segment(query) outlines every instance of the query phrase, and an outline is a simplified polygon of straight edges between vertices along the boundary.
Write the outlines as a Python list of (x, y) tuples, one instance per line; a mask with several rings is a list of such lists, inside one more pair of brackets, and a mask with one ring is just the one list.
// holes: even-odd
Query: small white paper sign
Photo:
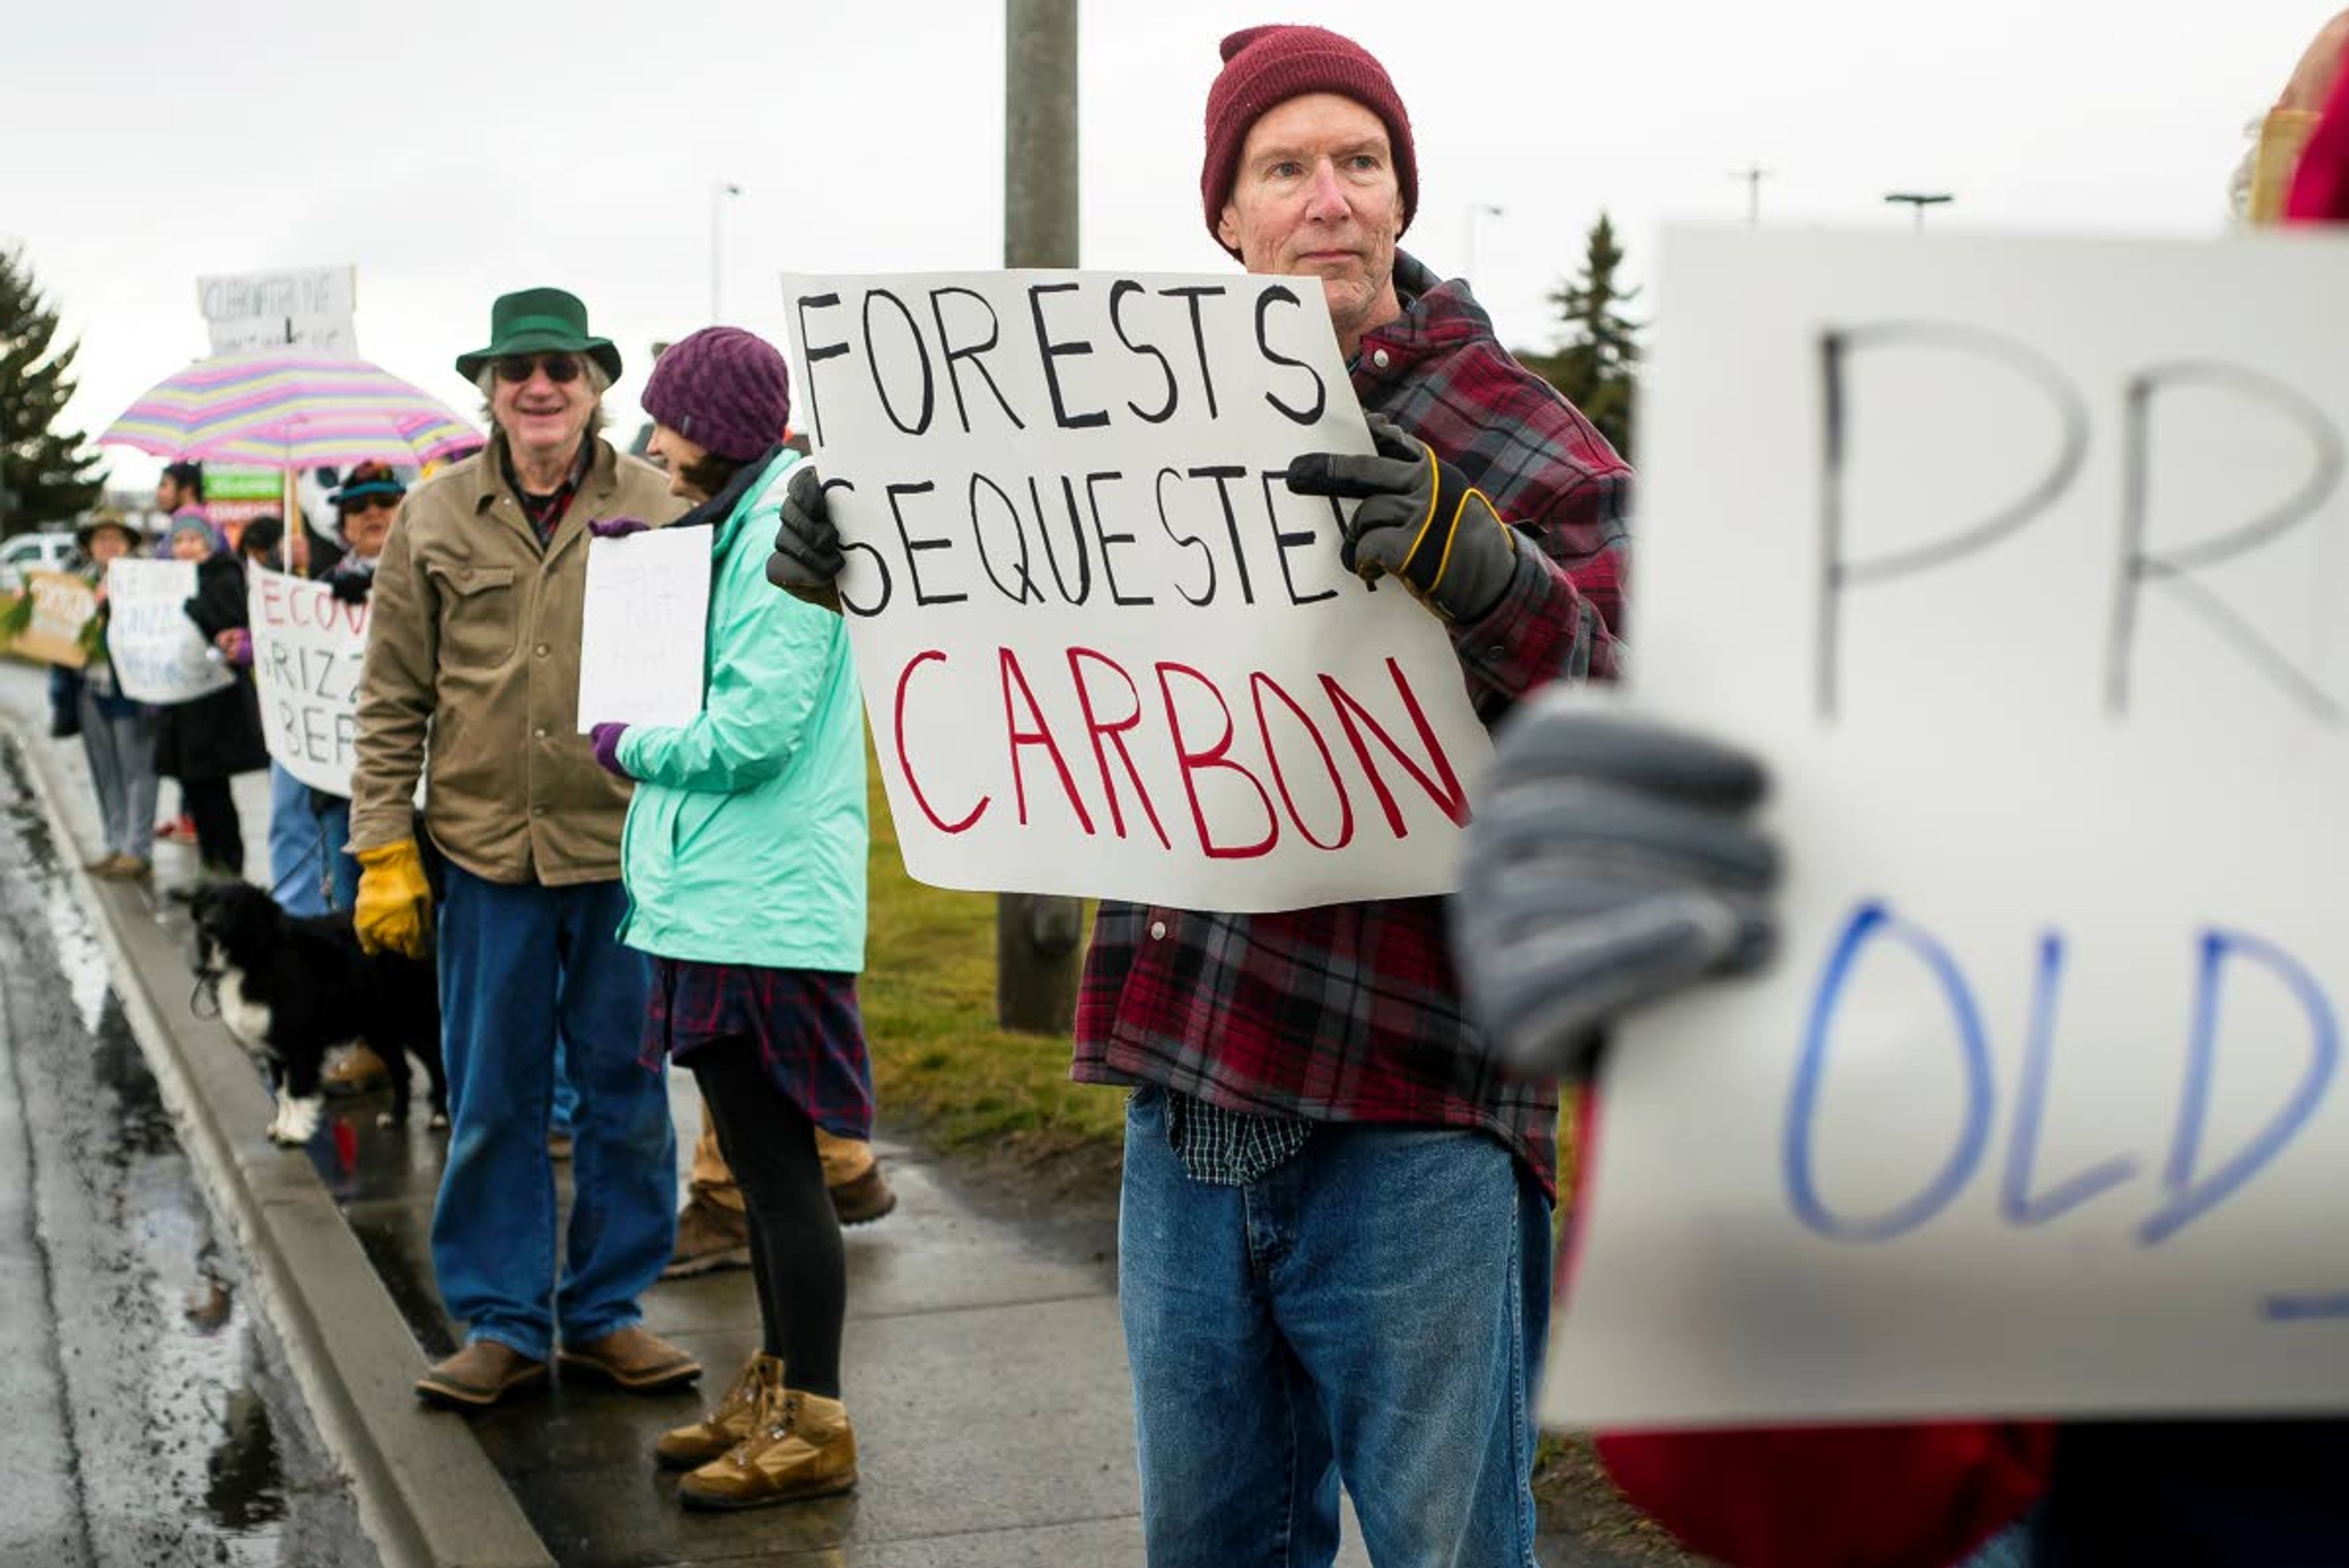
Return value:
[(937, 887), (1100, 896), (1240, 912), (1438, 893), (1453, 888), (1469, 787), (1490, 756), (1454, 652), (1435, 618), (1392, 582), (1372, 589), (1342, 568), (1338, 505), (1288, 493), (1281, 478), (1301, 452), (1372, 450), (1317, 281), (1230, 275), (1201, 277), (1026, 272), (784, 279), (795, 401), (847, 556), (839, 587), (907, 872)]
[(625, 536), (591, 540), (585, 575), (578, 729), (583, 734), (600, 722), (672, 725), (685, 723), (703, 710), (706, 625), (711, 574), (711, 530), (706, 526), (657, 528)]
[(1662, 254), (1660, 324), (1646, 410), (1637, 692), (1644, 706), (1758, 751), (1775, 778), (1769, 825), (1787, 851), (1781, 956), (1762, 978), (1708, 988), (1631, 1021), (1616, 1034), (1543, 1412), (1552, 1422), (1637, 1427), (1948, 1417), (2305, 1412), (2349, 1407), (2349, 1076), (2342, 1073), (2349, 928), (2349, 244), (2301, 238), (2201, 244), (1674, 233)]
[(367, 638), (369, 602), (346, 603), (336, 598), (326, 584), (265, 569), (248, 567), (250, 627), (254, 648), (254, 670), (268, 753), (306, 785), (348, 798), (355, 755), (357, 697)]
[(123, 693), (136, 701), (168, 706), (190, 701), (233, 684), (233, 676), (213, 653), (183, 607), (197, 589), (197, 570), (194, 562), (135, 559), (125, 556), (109, 564), (107, 580), (109, 608), (108, 648)]

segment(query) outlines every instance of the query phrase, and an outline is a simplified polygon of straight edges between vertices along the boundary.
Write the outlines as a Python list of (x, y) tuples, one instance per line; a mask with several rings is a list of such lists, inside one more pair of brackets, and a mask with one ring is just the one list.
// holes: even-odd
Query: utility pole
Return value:
[(1774, 172), (1755, 163), (1744, 169), (1730, 171), (1729, 178), (1744, 182), (1747, 187), (1747, 227), (1758, 227), (1760, 213), (1760, 186)]
[(724, 182), (713, 182), (710, 195), (709, 291), (709, 323), (715, 325), (720, 321), (721, 270), (721, 215), (725, 200), (741, 194), (741, 184)]
[[(1079, 265), (1078, 0), (1006, 0), (1005, 265), (1007, 268), (1073, 268)], [(1079, 898), (1018, 893), (999, 894), (997, 929), (999, 1025), (1007, 1030), (1056, 1034), (1072, 1027), (1080, 969), (1083, 909)]]
[(1923, 233), (1926, 210), (1930, 207), (1948, 204), (1954, 201), (1954, 196), (1948, 192), (1896, 192), (1887, 193), (1882, 200), (1889, 204), (1905, 204), (1911, 207), (1914, 217), (1914, 233)]
[(1485, 202), (1474, 202), (1467, 206), (1464, 220), (1463, 275), (1473, 286), (1476, 280), (1476, 243), (1478, 222), (1481, 217), (1488, 216), (1498, 218), (1506, 215), (1503, 206)]

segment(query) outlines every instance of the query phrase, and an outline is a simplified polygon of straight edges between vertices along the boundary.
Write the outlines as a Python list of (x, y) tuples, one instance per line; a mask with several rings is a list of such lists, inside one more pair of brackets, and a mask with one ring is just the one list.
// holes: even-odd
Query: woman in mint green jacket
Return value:
[(721, 327), (691, 334), (659, 358), (641, 398), (676, 493), (698, 504), (669, 527), (709, 526), (713, 564), (704, 711), (681, 726), (596, 725), (593, 749), (605, 768), (638, 782), (622, 838), (623, 876), (631, 906), (618, 936), (655, 959), (648, 1044), (692, 1069), (744, 1199), (764, 1338), (718, 1407), (699, 1421), (662, 1435), (655, 1453), (663, 1466), (692, 1469), (678, 1484), (685, 1503), (742, 1509), (845, 1491), (857, 1483), (854, 1441), (841, 1398), (839, 1363), (845, 1287), (841, 1234), (817, 1154), (815, 1131), (869, 1138), (874, 1096), (854, 982), (864, 956), (868, 828), (861, 704), (843, 619), (771, 588), (762, 571), (793, 454), (780, 445), (789, 413), (783, 358), (753, 334)]

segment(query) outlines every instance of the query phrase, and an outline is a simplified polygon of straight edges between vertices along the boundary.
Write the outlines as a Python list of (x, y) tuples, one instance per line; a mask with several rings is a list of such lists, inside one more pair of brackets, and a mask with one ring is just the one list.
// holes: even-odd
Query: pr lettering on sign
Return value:
[(2341, 244), (1957, 240), (1893, 246), (1857, 237), (1674, 234), (1660, 277), (1675, 328), (1651, 368), (1637, 691), (1652, 711), (1752, 747), (1772, 770), (1771, 823), (1790, 867), (1775, 967), (1632, 1018), (1615, 1035), (1545, 1401), (1550, 1420), (1619, 1427), (1927, 1417), (2321, 1411), (2349, 1401), (2349, 1248), (2340, 1244), (2339, 1194), (2349, 1179), (2349, 1095), (2342, 1072), (2349, 782), (2349, 507)]
[(1300, 452), (1371, 448), (1317, 284), (1291, 279), (1020, 273), (784, 280), (795, 387), (848, 563), (838, 586), (909, 872), (956, 888), (1109, 896), (1225, 909), (1272, 909), (1449, 890), (1471, 785), (1490, 747), (1467, 701), (1455, 655), (1433, 618), (1400, 591), (1366, 585), (1341, 568), (1338, 504), (1289, 494), (1282, 477)]

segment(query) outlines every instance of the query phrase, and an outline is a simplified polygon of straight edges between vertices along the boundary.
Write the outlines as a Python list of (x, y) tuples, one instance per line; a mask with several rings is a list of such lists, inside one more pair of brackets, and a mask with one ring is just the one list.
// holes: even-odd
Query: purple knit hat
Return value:
[(740, 462), (757, 459), (783, 438), (789, 420), (790, 398), (786, 361), (780, 351), (755, 335), (737, 327), (715, 327), (696, 331), (670, 347), (657, 361), (638, 400), (646, 414), (715, 455)]
[(1373, 56), (1349, 38), (1315, 26), (1269, 25), (1236, 31), (1221, 42), (1224, 65), (1206, 99), (1202, 192), (1207, 230), (1222, 243), (1217, 231), (1248, 130), (1264, 114), (1288, 99), (1322, 91), (1350, 98), (1377, 114), (1386, 125), (1402, 205), (1402, 230), (1407, 229), (1415, 211), (1417, 192), (1415, 152), (1408, 115), (1387, 71)]

